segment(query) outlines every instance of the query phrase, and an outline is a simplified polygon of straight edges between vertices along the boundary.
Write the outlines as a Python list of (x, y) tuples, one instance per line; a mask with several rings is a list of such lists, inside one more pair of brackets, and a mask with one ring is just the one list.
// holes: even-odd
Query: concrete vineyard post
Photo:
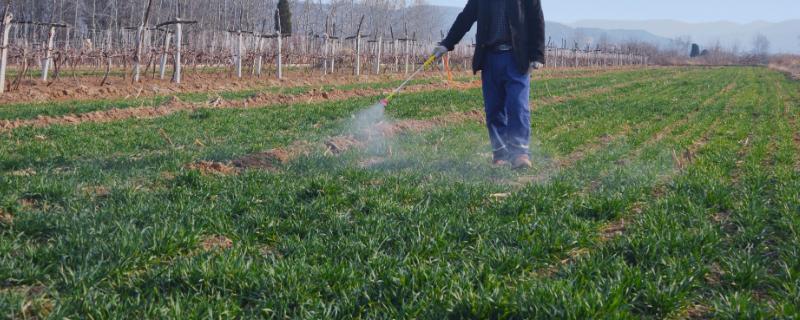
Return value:
[(361, 37), (360, 33), (356, 35), (355, 48), (355, 75), (358, 76), (360, 75), (361, 63)]
[(138, 28), (136, 40), (136, 46), (133, 60), (134, 64), (133, 71), (133, 82), (137, 84), (140, 80), (142, 48), (143, 49), (145, 34), (145, 28), (149, 21), (152, 4), (153, 0), (148, 0), (143, 19), (139, 27)]
[(65, 33), (66, 37), (65, 44), (65, 50), (69, 51), (71, 47), (70, 42), (71, 44), (71, 35), (73, 28), (70, 27), (69, 29), (68, 27)]
[(409, 53), (410, 55), (409, 48), (409, 42), (407, 38), (404, 42), (405, 46), (404, 50), (405, 58), (405, 72), (403, 73), (408, 74), (409, 72)]
[(260, 77), (262, 73), (263, 55), (263, 37), (259, 35), (257, 36), (258, 48), (257, 55), (256, 70), (256, 74), (259, 78)]
[(283, 66), (282, 65), (282, 35), (278, 32), (277, 39), (277, 76), (278, 80), (283, 78), (282, 73)]
[(242, 67), (244, 51), (243, 36), (243, 35), (240, 29), (237, 34), (237, 45), (236, 70), (237, 78), (242, 78)]
[(10, 12), (6, 11), (5, 16), (2, 21), (2, 30), (0, 30), (2, 33), (0, 44), (0, 94), (5, 93), (6, 72), (7, 68), (8, 52), (8, 48), (11, 25), (12, 19), (13, 21), (13, 16)]
[(176, 41), (175, 45), (176, 49), (175, 56), (174, 61), (175, 59), (175, 67), (174, 82), (180, 85), (181, 81), (182, 65), (181, 57), (182, 53), (181, 54), (182, 48), (182, 24), (177, 22), (176, 27)]
[(392, 54), (394, 58), (394, 72), (398, 72), (399, 70), (399, 65), (398, 46), (398, 41), (396, 38), (393, 42), (392, 49)]
[(323, 52), (322, 56), (323, 62), (323, 75), (327, 75), (328, 73), (328, 61), (329, 41), (327, 33), (324, 36)]
[(380, 74), (381, 68), (382, 45), (383, 42), (382, 37), (379, 37), (376, 44), (377, 45), (376, 62), (376, 67), (375, 74)]
[(52, 25), (49, 27), (48, 38), (45, 53), (45, 55), (42, 61), (42, 81), (47, 82), (48, 80), (49, 70), (52, 58), (52, 54), (53, 50), (55, 33), (56, 27)]
[(335, 37), (331, 43), (330, 64), (330, 71), (332, 74), (335, 73), (336, 56), (337, 50), (337, 45), (338, 41)]
[(162, 81), (165, 77), (167, 60), (168, 60), (168, 53), (171, 43), (172, 34), (168, 32), (165, 32), (164, 45), (162, 52), (162, 54), (160, 66), (160, 78)]
[(579, 51), (577, 49), (573, 51), (575, 52), (574, 53), (575, 63), (574, 67), (576, 67), (576, 68), (580, 66), (579, 59)]

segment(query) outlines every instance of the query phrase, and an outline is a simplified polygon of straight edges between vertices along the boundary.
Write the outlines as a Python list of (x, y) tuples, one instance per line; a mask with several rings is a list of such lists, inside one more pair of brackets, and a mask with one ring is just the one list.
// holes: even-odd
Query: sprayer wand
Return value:
[(431, 55), (425, 62), (425, 63), (420, 67), (412, 74), (398, 87), (389, 95), (385, 98), (379, 102), (385, 107), (389, 104), (396, 95), (413, 79), (427, 67), (433, 63), (438, 57), (435, 55)]

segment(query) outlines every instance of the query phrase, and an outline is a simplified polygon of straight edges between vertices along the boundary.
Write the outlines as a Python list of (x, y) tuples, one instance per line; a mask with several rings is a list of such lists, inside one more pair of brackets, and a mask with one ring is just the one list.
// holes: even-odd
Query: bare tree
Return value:
[(753, 54), (758, 57), (763, 61), (767, 61), (766, 60), (769, 54), (771, 44), (769, 40), (764, 34), (759, 34), (754, 37), (753, 42)]
[[(278, 65), (266, 71), (282, 77), (286, 65), (297, 66), (312, 72), (317, 68), (324, 74), (360, 69), (365, 60), (374, 65), (373, 73), (409, 71), (440, 40), (449, 23), (441, 18), (445, 11), (422, 0), (288, 0), (292, 13), (293, 35), (284, 29), (273, 30), (272, 26), (290, 21), (276, 21), (277, 0), (16, 0), (0, 0), (7, 4), (8, 18), (13, 13), (16, 18), (14, 28), (10, 29), (9, 67), (18, 71), (27, 69), (29, 61), (51, 62), (56, 75), (63, 64), (74, 71), (106, 67), (106, 75), (114, 68), (127, 71), (124, 76), (132, 75), (133, 82), (140, 81), (144, 70), (152, 70), (152, 78), (159, 78), (158, 65), (162, 66), (160, 76), (164, 79), (170, 55), (175, 63), (173, 81), (180, 82), (181, 64), (189, 74), (198, 68), (223, 69), (240, 74), (244, 65), (253, 65), (253, 75), (261, 75), (261, 65)], [(634, 64), (646, 65), (646, 61), (668, 61), (668, 59), (646, 60), (655, 55), (668, 56), (673, 48), (658, 49), (640, 44), (623, 43), (601, 36), (593, 48), (549, 42), (548, 53), (555, 66), (618, 66)], [(468, 69), (471, 52), (468, 40), (450, 54), (451, 64)], [(68, 26), (52, 33), (47, 23)], [(675, 44), (683, 56), (687, 46)], [(175, 39), (183, 31), (183, 40)], [(286, 37), (276, 37), (277, 32)]]
[(148, 0), (146, 8), (144, 12), (144, 16), (138, 30), (136, 40), (136, 47), (133, 62), (134, 60), (133, 82), (139, 82), (140, 78), (140, 72), (142, 50), (144, 38), (145, 29), (149, 21), (152, 5), (153, 0)]

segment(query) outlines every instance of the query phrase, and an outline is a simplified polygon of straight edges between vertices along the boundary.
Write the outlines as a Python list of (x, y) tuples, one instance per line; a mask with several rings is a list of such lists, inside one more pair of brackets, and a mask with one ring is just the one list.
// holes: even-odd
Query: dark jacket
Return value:
[(541, 5), (541, 0), (469, 0), (464, 9), (458, 16), (447, 36), (440, 44), (452, 51), (455, 46), (471, 28), (473, 24), (477, 21), (477, 29), (476, 46), (473, 61), (473, 70), (476, 72), (483, 69), (484, 58), (486, 53), (491, 49), (485, 44), (489, 35), (490, 12), (489, 7), (495, 1), (508, 1), (507, 9), (508, 19), (510, 25), (514, 59), (518, 68), (522, 72), (527, 72), (531, 62), (537, 61), (545, 64), (545, 22)]

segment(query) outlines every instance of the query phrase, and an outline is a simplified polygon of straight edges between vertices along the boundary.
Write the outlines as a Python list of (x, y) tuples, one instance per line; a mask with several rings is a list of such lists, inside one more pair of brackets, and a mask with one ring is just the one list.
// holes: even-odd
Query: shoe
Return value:
[(496, 159), (492, 161), (492, 165), (500, 167), (501, 166), (506, 166), (511, 164), (506, 160), (502, 159)]
[(512, 163), (512, 168), (515, 169), (528, 169), (532, 167), (532, 163), (528, 155), (520, 155), (520, 156), (515, 157)]

